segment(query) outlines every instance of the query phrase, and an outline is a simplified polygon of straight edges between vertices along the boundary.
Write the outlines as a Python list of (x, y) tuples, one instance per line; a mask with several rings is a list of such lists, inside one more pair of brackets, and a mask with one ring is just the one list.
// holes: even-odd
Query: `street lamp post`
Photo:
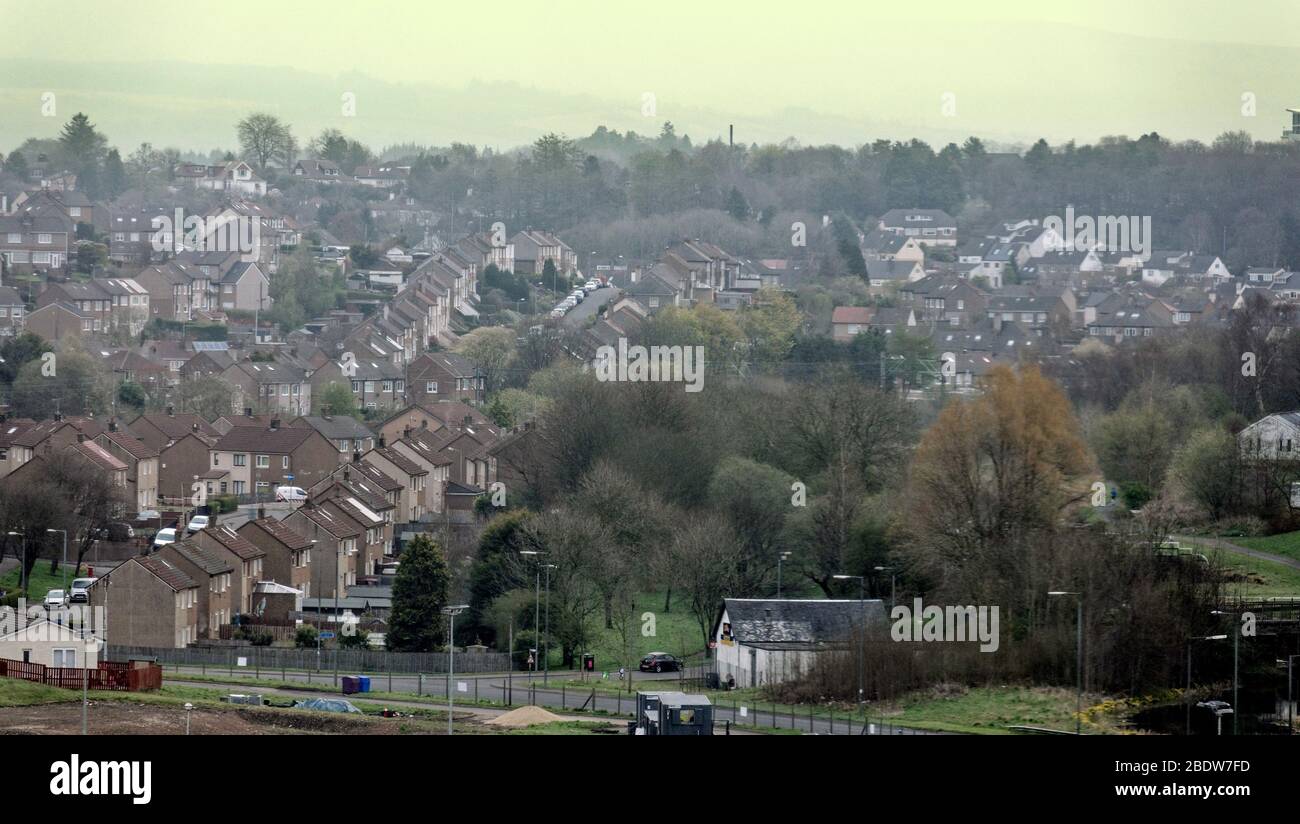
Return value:
[(310, 542), (311, 546), (310, 551), (311, 554), (310, 561), (316, 571), (316, 578), (317, 590), (316, 594), (317, 640), (316, 644), (317, 672), (321, 671), (321, 607), (320, 586), (320, 565), (316, 556), (316, 548), (317, 540), (313, 538)]
[[(1238, 726), (1237, 722), (1238, 712), (1238, 692), (1239, 680), (1238, 676), (1239, 640), (1241, 633), (1241, 628), (1239, 622), (1233, 629), (1233, 666), (1232, 733), (1235, 737), (1238, 733)], [(1237, 614), (1229, 611), (1213, 610), (1211, 614), (1233, 616)]]
[(865, 576), (861, 576), (842, 574), (837, 574), (832, 577), (837, 580), (845, 580), (854, 579), (858, 580), (860, 588), (860, 625), (859, 674), (858, 701), (860, 705), (865, 705)]
[(891, 612), (896, 604), (896, 571), (894, 567), (886, 566), (874, 566), (876, 572), (885, 572), (887, 571), (891, 573)]
[(448, 648), (449, 660), (447, 692), (448, 698), (448, 735), (453, 735), (454, 697), (454, 617), (467, 609), (469, 605), (455, 605), (442, 608), (441, 613), (449, 617), (448, 642)]
[(1072, 596), (1077, 599), (1076, 628), (1076, 735), (1081, 735), (1082, 702), (1083, 686), (1083, 624), (1084, 608), (1082, 592), (1062, 591), (1051, 591), (1047, 593), (1049, 597), (1061, 597)]
[(88, 685), (89, 657), (91, 653), (97, 651), (98, 647), (97, 641), (85, 641), (83, 652), (83, 701), (82, 724), (82, 736), (88, 735)]
[(1228, 635), (1215, 635), (1213, 636), (1194, 637), (1186, 639), (1186, 650), (1187, 654), (1186, 667), (1186, 693), (1185, 700), (1186, 710), (1185, 735), (1190, 736), (1190, 715), (1191, 703), (1190, 699), (1192, 680), (1192, 643), (1199, 641), (1226, 640)]
[(1288, 655), (1286, 659), (1287, 677), (1287, 694), (1288, 716), (1288, 735), (1294, 734), (1294, 706), (1292, 694), (1292, 683), (1293, 663), (1295, 659), (1300, 658), (1300, 655)]
[(546, 564), (546, 614), (545, 619), (544, 644), (545, 652), (543, 656), (543, 663), (544, 685), (548, 685), (549, 671), (549, 586), (550, 570), (558, 568), (555, 564)]
[(47, 533), (62, 533), (62, 553), (63, 575), (63, 591), (66, 598), (67, 595), (67, 534), (66, 530), (60, 529), (53, 529), (51, 528), (46, 530)]
[(541, 628), (540, 613), (541, 591), (541, 568), (540, 555), (545, 553), (539, 550), (520, 550), (520, 554), (536, 558), (538, 565), (536, 573), (535, 615), (534, 630), (534, 659), (529, 672), (529, 680), (531, 681), (537, 668), (536, 656), (540, 655), (541, 649), (539, 634)]
[(791, 551), (783, 551), (778, 554), (778, 569), (777, 592), (777, 599), (781, 599), (782, 595), (782, 567), (783, 563), (791, 555)]

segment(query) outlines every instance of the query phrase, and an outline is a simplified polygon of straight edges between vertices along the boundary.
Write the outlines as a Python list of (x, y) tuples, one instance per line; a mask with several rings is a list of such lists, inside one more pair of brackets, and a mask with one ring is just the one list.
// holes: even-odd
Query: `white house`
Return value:
[(1259, 459), (1300, 459), (1300, 412), (1288, 412), (1268, 415), (1246, 427), (1238, 433), (1238, 445), (1244, 457)]
[(810, 671), (818, 656), (830, 651), (845, 650), (861, 626), (869, 633), (887, 638), (888, 626), (883, 602), (874, 600), (725, 599), (711, 636), (715, 650), (715, 663), (719, 677), (724, 684), (732, 677), (737, 687), (750, 687), (793, 680)]
[(17, 627), (14, 612), (9, 612), (6, 617), (0, 620), (0, 659), (4, 659), (55, 667), (80, 668), (94, 669), (98, 667), (99, 655), (103, 648), (103, 642), (91, 632), (52, 622), (44, 617)]

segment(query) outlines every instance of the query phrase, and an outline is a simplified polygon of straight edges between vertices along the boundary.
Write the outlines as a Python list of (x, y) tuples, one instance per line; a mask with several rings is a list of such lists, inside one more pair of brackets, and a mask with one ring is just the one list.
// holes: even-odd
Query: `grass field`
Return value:
[[(27, 597), (30, 602), (43, 599), (49, 590), (63, 588), (65, 571), (61, 563), (57, 574), (51, 574), (49, 561), (42, 559), (36, 561), (29, 576)], [(0, 588), (10, 592), (16, 592), (20, 589), (21, 577), (21, 569), (17, 566), (0, 576)], [(69, 564), (66, 573), (66, 579), (69, 586), (74, 578), (85, 576), (78, 571), (74, 571)]]
[(67, 690), (12, 678), (0, 678), (0, 707), (16, 707), (55, 703), (72, 700), (80, 695)]
[[(666, 652), (679, 657), (688, 657), (704, 651), (705, 643), (699, 625), (683, 600), (675, 599), (670, 613), (663, 612), (664, 593), (645, 593), (637, 596), (632, 614), (634, 619), (630, 635), (630, 652), (626, 650), (618, 630), (604, 628), (603, 611), (594, 616), (589, 625), (591, 641), (586, 651), (594, 653), (597, 672), (614, 672), (622, 665), (634, 670), (641, 657), (651, 652)], [(561, 666), (562, 656), (559, 650), (552, 648), (550, 658), (550, 667), (555, 670)], [(653, 621), (644, 618), (644, 613), (652, 613)], [(642, 634), (652, 630), (654, 635)]]
[[(1228, 595), (1250, 598), (1300, 597), (1300, 569), (1295, 569), (1275, 562), (1262, 560), (1227, 550), (1211, 547), (1194, 540), (1183, 539), (1182, 543), (1195, 546), (1237, 574), (1239, 580), (1226, 584)], [(1227, 540), (1249, 548), (1281, 555), (1276, 548), (1247, 542), (1262, 542), (1285, 536), (1272, 536), (1272, 538), (1236, 538)]]
[(1300, 562), (1300, 531), (1296, 531), (1268, 536), (1235, 538), (1224, 539), (1232, 543), (1252, 549), (1286, 557)]

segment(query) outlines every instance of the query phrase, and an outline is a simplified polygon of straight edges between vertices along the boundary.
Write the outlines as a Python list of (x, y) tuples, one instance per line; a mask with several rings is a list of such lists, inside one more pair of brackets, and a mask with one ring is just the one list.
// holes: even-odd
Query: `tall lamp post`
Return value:
[(20, 587), (25, 598), (27, 594), (26, 544), (25, 534), (13, 531), (8, 531), (6, 535), (14, 537), (19, 537), (21, 542), (21, 554), (22, 556), (20, 574)]
[(317, 672), (321, 672), (321, 627), (322, 623), (321, 618), (320, 575), (320, 567), (316, 553), (316, 549), (317, 539), (311, 539), (310, 557), (310, 561), (313, 567), (316, 571), (316, 594), (317, 640), (316, 644)]
[(454, 699), (454, 617), (464, 611), (468, 609), (468, 605), (454, 605), (441, 608), (441, 613), (449, 617), (448, 642), (449, 665), (448, 686), (448, 735), (453, 735)]
[(543, 657), (543, 663), (544, 685), (548, 685), (549, 671), (549, 586), (550, 570), (559, 568), (554, 564), (546, 564), (546, 614), (545, 618), (544, 645), (545, 651)]
[(891, 572), (891, 612), (896, 605), (896, 568), (889, 566), (878, 566), (873, 567), (876, 572)]
[(789, 551), (783, 551), (778, 554), (778, 569), (777, 592), (777, 599), (781, 599), (782, 595), (782, 566), (784, 562), (792, 553)]
[[(1237, 718), (1239, 714), (1238, 709), (1238, 695), (1239, 679), (1238, 675), (1239, 647), (1239, 641), (1241, 634), (1241, 627), (1238, 622), (1233, 628), (1233, 668), (1232, 733), (1235, 737), (1238, 733), (1238, 727)], [(1219, 610), (1212, 610), (1211, 615), (1228, 616), (1235, 616), (1239, 613)]]
[(63, 591), (65, 596), (67, 596), (67, 571), (66, 567), (67, 563), (67, 534), (66, 530), (60, 529), (53, 529), (51, 528), (46, 530), (47, 533), (62, 533), (62, 553), (63, 575)]
[(1186, 693), (1185, 700), (1186, 710), (1185, 735), (1190, 736), (1190, 715), (1191, 703), (1190, 699), (1192, 682), (1192, 644), (1199, 641), (1207, 641), (1226, 640), (1228, 635), (1220, 635), (1193, 637), (1186, 639)]
[(865, 576), (837, 574), (832, 577), (837, 580), (847, 580), (854, 579), (858, 580), (860, 588), (860, 621), (859, 625), (860, 635), (858, 700), (860, 705), (865, 705)]
[(538, 563), (536, 571), (535, 615), (534, 630), (534, 642), (535, 646), (533, 663), (530, 669), (529, 680), (531, 681), (537, 668), (536, 656), (541, 655), (541, 646), (539, 634), (541, 629), (540, 614), (541, 590), (541, 564), (540, 555), (545, 553), (539, 550), (520, 550), (520, 555), (533, 557)]
[[(1288, 715), (1288, 735), (1294, 734), (1294, 706), (1292, 694), (1292, 683), (1293, 663), (1300, 655), (1288, 655), (1285, 662), (1287, 670), (1287, 693)], [(1277, 663), (1281, 664), (1280, 659)]]
[(1083, 642), (1084, 606), (1082, 593), (1075, 591), (1050, 591), (1046, 594), (1050, 597), (1075, 597), (1077, 601), (1076, 626), (1076, 735), (1081, 735), (1082, 702), (1083, 688)]

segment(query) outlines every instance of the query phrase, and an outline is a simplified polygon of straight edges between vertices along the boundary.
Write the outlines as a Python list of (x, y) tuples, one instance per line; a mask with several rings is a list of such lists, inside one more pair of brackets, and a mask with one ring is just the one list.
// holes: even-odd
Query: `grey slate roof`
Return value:
[(737, 642), (748, 646), (791, 645), (815, 645), (842, 642), (864, 621), (871, 627), (888, 626), (882, 600), (730, 599), (724, 599), (724, 609), (719, 614), (719, 622), (723, 613), (730, 619), (732, 634)]

